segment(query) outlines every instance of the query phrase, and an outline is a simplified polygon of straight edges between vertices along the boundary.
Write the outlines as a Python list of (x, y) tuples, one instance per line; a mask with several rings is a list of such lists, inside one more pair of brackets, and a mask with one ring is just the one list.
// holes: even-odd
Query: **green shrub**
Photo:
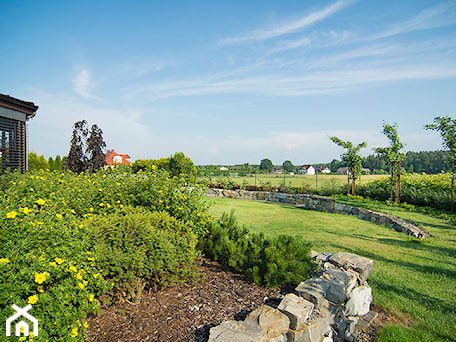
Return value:
[(97, 264), (105, 278), (113, 281), (118, 294), (130, 300), (139, 301), (142, 289), (146, 287), (156, 290), (163, 287), (171, 286), (175, 283), (189, 280), (194, 277), (194, 264), (199, 255), (196, 247), (198, 240), (196, 235), (192, 230), (192, 226), (171, 216), (166, 212), (147, 212), (143, 209), (128, 207), (118, 213), (106, 216), (99, 216), (89, 220), (89, 224), (93, 231), (95, 241), (97, 248)]
[[(112, 283), (104, 280), (97, 258), (104, 256), (96, 251), (92, 232), (87, 223), (90, 218), (105, 217), (113, 218), (117, 215), (125, 215), (124, 209), (129, 206), (136, 206), (146, 211), (160, 211), (161, 222), (157, 217), (155, 222), (164, 226), (176, 225), (179, 232), (173, 234), (183, 240), (169, 240), (175, 246), (184, 245), (176, 249), (176, 253), (183, 251), (190, 242), (203, 235), (210, 220), (207, 214), (204, 198), (204, 190), (199, 187), (186, 187), (179, 178), (170, 178), (167, 173), (151, 168), (152, 171), (135, 175), (117, 170), (111, 170), (106, 173), (82, 173), (37, 171), (26, 174), (11, 173), (0, 176), (0, 323), (1, 332), (7, 318), (13, 314), (12, 303), (24, 307), (29, 301), (34, 302), (31, 312), (40, 322), (40, 334), (34, 341), (83, 341), (86, 328), (83, 321), (88, 313), (96, 311), (99, 306), (97, 299), (100, 295), (111, 289)], [(184, 278), (191, 273), (185, 268), (178, 268), (171, 272), (165, 267), (160, 280), (161, 287), (179, 277)], [(37, 274), (45, 275), (45, 280), (41, 285), (34, 280)], [(179, 254), (180, 261), (184, 265), (186, 256)]]
[(315, 271), (316, 265), (310, 257), (311, 245), (298, 237), (280, 235), (274, 238), (265, 238), (263, 234), (250, 234), (246, 228), (238, 226), (232, 211), (230, 215), (223, 214), (220, 220), (211, 224), (208, 234), (200, 239), (200, 248), (206, 256), (220, 262), (226, 263), (240, 271), (249, 274), (255, 283), (273, 287), (289, 283), (297, 283), (306, 279)]

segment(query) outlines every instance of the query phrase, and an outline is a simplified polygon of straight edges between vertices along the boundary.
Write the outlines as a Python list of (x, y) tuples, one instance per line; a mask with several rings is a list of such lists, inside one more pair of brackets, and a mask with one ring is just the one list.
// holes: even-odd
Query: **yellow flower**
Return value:
[(62, 215), (60, 214), (56, 214), (56, 217), (59, 219), (63, 218), (62, 217)]
[(59, 258), (56, 257), (55, 260), (59, 265), (63, 263), (65, 261), (63, 259)]
[[(26, 341), (27, 337), (20, 337), (19, 340), (21, 342)], [(22, 327), (21, 328), (22, 330)]]
[(81, 274), (79, 273), (77, 273), (76, 277), (78, 280), (82, 280), (83, 278)]
[(19, 208), (21, 209), (19, 210), (25, 214), (28, 214), (32, 211), (27, 207), (23, 208)]
[(83, 286), (84, 284), (86, 286), (88, 283), (88, 281), (84, 280), (83, 282)]
[(69, 270), (73, 272), (77, 272), (77, 270), (72, 264), (69, 268)]
[(102, 207), (106, 204), (103, 203), (99, 203), (99, 206)]
[(7, 258), (0, 258), (0, 264), (6, 263), (5, 264), (9, 263), (9, 259)]
[(28, 299), (28, 303), (30, 304), (34, 304), (38, 301), (38, 297), (35, 295), (31, 296)]
[(7, 218), (11, 218), (14, 219), (17, 215), (18, 213), (14, 211), (13, 211), (6, 213)]
[(84, 284), (82, 283), (78, 283), (78, 287), (81, 289), (85, 288), (84, 287)]
[(94, 298), (94, 294), (90, 294), (89, 297), (89, 301), (92, 302), (93, 302)]
[(84, 322), (83, 326), (85, 326), (83, 327), (87, 329), (89, 326), (88, 322)]
[(97, 273), (93, 275), (94, 279), (97, 279), (99, 277), (99, 273)]
[(71, 332), (71, 337), (76, 337), (78, 334), (78, 328), (76, 327), (72, 329)]
[(35, 275), (35, 282), (41, 285), (46, 279), (46, 277), (45, 273), (40, 273)]
[(37, 292), (43, 293), (44, 291), (42, 286), (38, 286), (37, 290), (39, 291)]
[(35, 200), (35, 203), (41, 206), (45, 204), (45, 201), (44, 200), (40, 198), (40, 200), (39, 198), (36, 202)]
[(93, 261), (96, 259), (94, 257), (90, 257), (86, 259), (89, 261)]
[(56, 262), (49, 262), (49, 265), (53, 267), (56, 267), (57, 266)]
[(95, 210), (93, 208), (89, 208), (89, 211), (93, 212), (91, 211)]
[(73, 214), (76, 214), (76, 211), (73, 209), (72, 209), (69, 211)]

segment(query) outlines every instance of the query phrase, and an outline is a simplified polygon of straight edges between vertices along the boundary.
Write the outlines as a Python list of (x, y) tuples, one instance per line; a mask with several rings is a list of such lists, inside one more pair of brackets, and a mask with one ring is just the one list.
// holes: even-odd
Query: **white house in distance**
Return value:
[(298, 171), (298, 174), (303, 175), (315, 175), (315, 168), (311, 165), (304, 165), (300, 167)]

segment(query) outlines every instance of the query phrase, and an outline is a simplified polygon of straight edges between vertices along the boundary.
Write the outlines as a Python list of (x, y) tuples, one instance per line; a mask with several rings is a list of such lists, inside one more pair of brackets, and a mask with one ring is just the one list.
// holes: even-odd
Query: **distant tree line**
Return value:
[(63, 164), (67, 158), (65, 155), (62, 159), (59, 154), (54, 158), (50, 157), (46, 160), (43, 155), (38, 156), (35, 152), (30, 152), (28, 155), (28, 170), (40, 170), (61, 171), (63, 167)]

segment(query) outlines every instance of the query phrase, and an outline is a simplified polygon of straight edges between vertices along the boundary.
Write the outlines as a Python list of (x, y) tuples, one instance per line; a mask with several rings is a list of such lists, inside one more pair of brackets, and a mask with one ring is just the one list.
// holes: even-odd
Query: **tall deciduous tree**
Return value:
[(262, 159), (260, 163), (260, 170), (263, 171), (267, 171), (272, 169), (273, 168), (273, 164), (271, 160), (266, 158), (264, 159)]
[(450, 157), (452, 167), (451, 176), (451, 212), (453, 215), (454, 209), (454, 177), (456, 154), (456, 120), (448, 116), (442, 117), (439, 116), (434, 118), (434, 123), (425, 125), (424, 128), (427, 130), (434, 130), (439, 132), (441, 136), (444, 148), (448, 149), (450, 153)]
[(400, 181), (401, 173), (402, 163), (405, 157), (404, 153), (399, 151), (404, 147), (404, 144), (400, 142), (398, 135), (397, 128), (397, 124), (390, 125), (385, 122), (383, 124), (383, 133), (388, 139), (391, 145), (387, 147), (380, 147), (374, 148), (374, 151), (381, 156), (386, 158), (391, 164), (391, 174), (390, 197), (390, 201), (394, 200), (393, 199), (393, 183), (396, 182), (396, 197), (395, 202), (399, 203), (400, 198), (401, 184), (401, 179)]
[(87, 160), (84, 151), (84, 147), (88, 132), (87, 128), (87, 124), (86, 120), (82, 120), (75, 123), (73, 127), (73, 134), (72, 134), (70, 150), (67, 158), (64, 164), (64, 168), (71, 171), (79, 173), (84, 171), (86, 166)]
[(347, 163), (348, 171), (348, 176), (347, 195), (350, 191), (350, 175), (352, 178), (352, 195), (356, 195), (356, 180), (360, 174), (362, 167), (361, 161), (361, 157), (358, 152), (363, 148), (367, 147), (367, 142), (363, 142), (355, 146), (351, 141), (344, 141), (339, 138), (334, 136), (330, 136), (329, 139), (339, 146), (347, 150), (347, 151), (341, 154), (341, 160)]
[(287, 160), (283, 162), (283, 167), (286, 171), (291, 172), (295, 172), (295, 167), (292, 163), (291, 161)]
[(105, 157), (105, 153), (102, 151), (106, 148), (106, 144), (103, 140), (102, 134), (104, 133), (102, 131), (95, 123), (91, 128), (90, 134), (87, 140), (87, 146), (85, 151), (87, 158), (87, 169), (91, 172), (95, 172), (97, 171), (106, 164)]

